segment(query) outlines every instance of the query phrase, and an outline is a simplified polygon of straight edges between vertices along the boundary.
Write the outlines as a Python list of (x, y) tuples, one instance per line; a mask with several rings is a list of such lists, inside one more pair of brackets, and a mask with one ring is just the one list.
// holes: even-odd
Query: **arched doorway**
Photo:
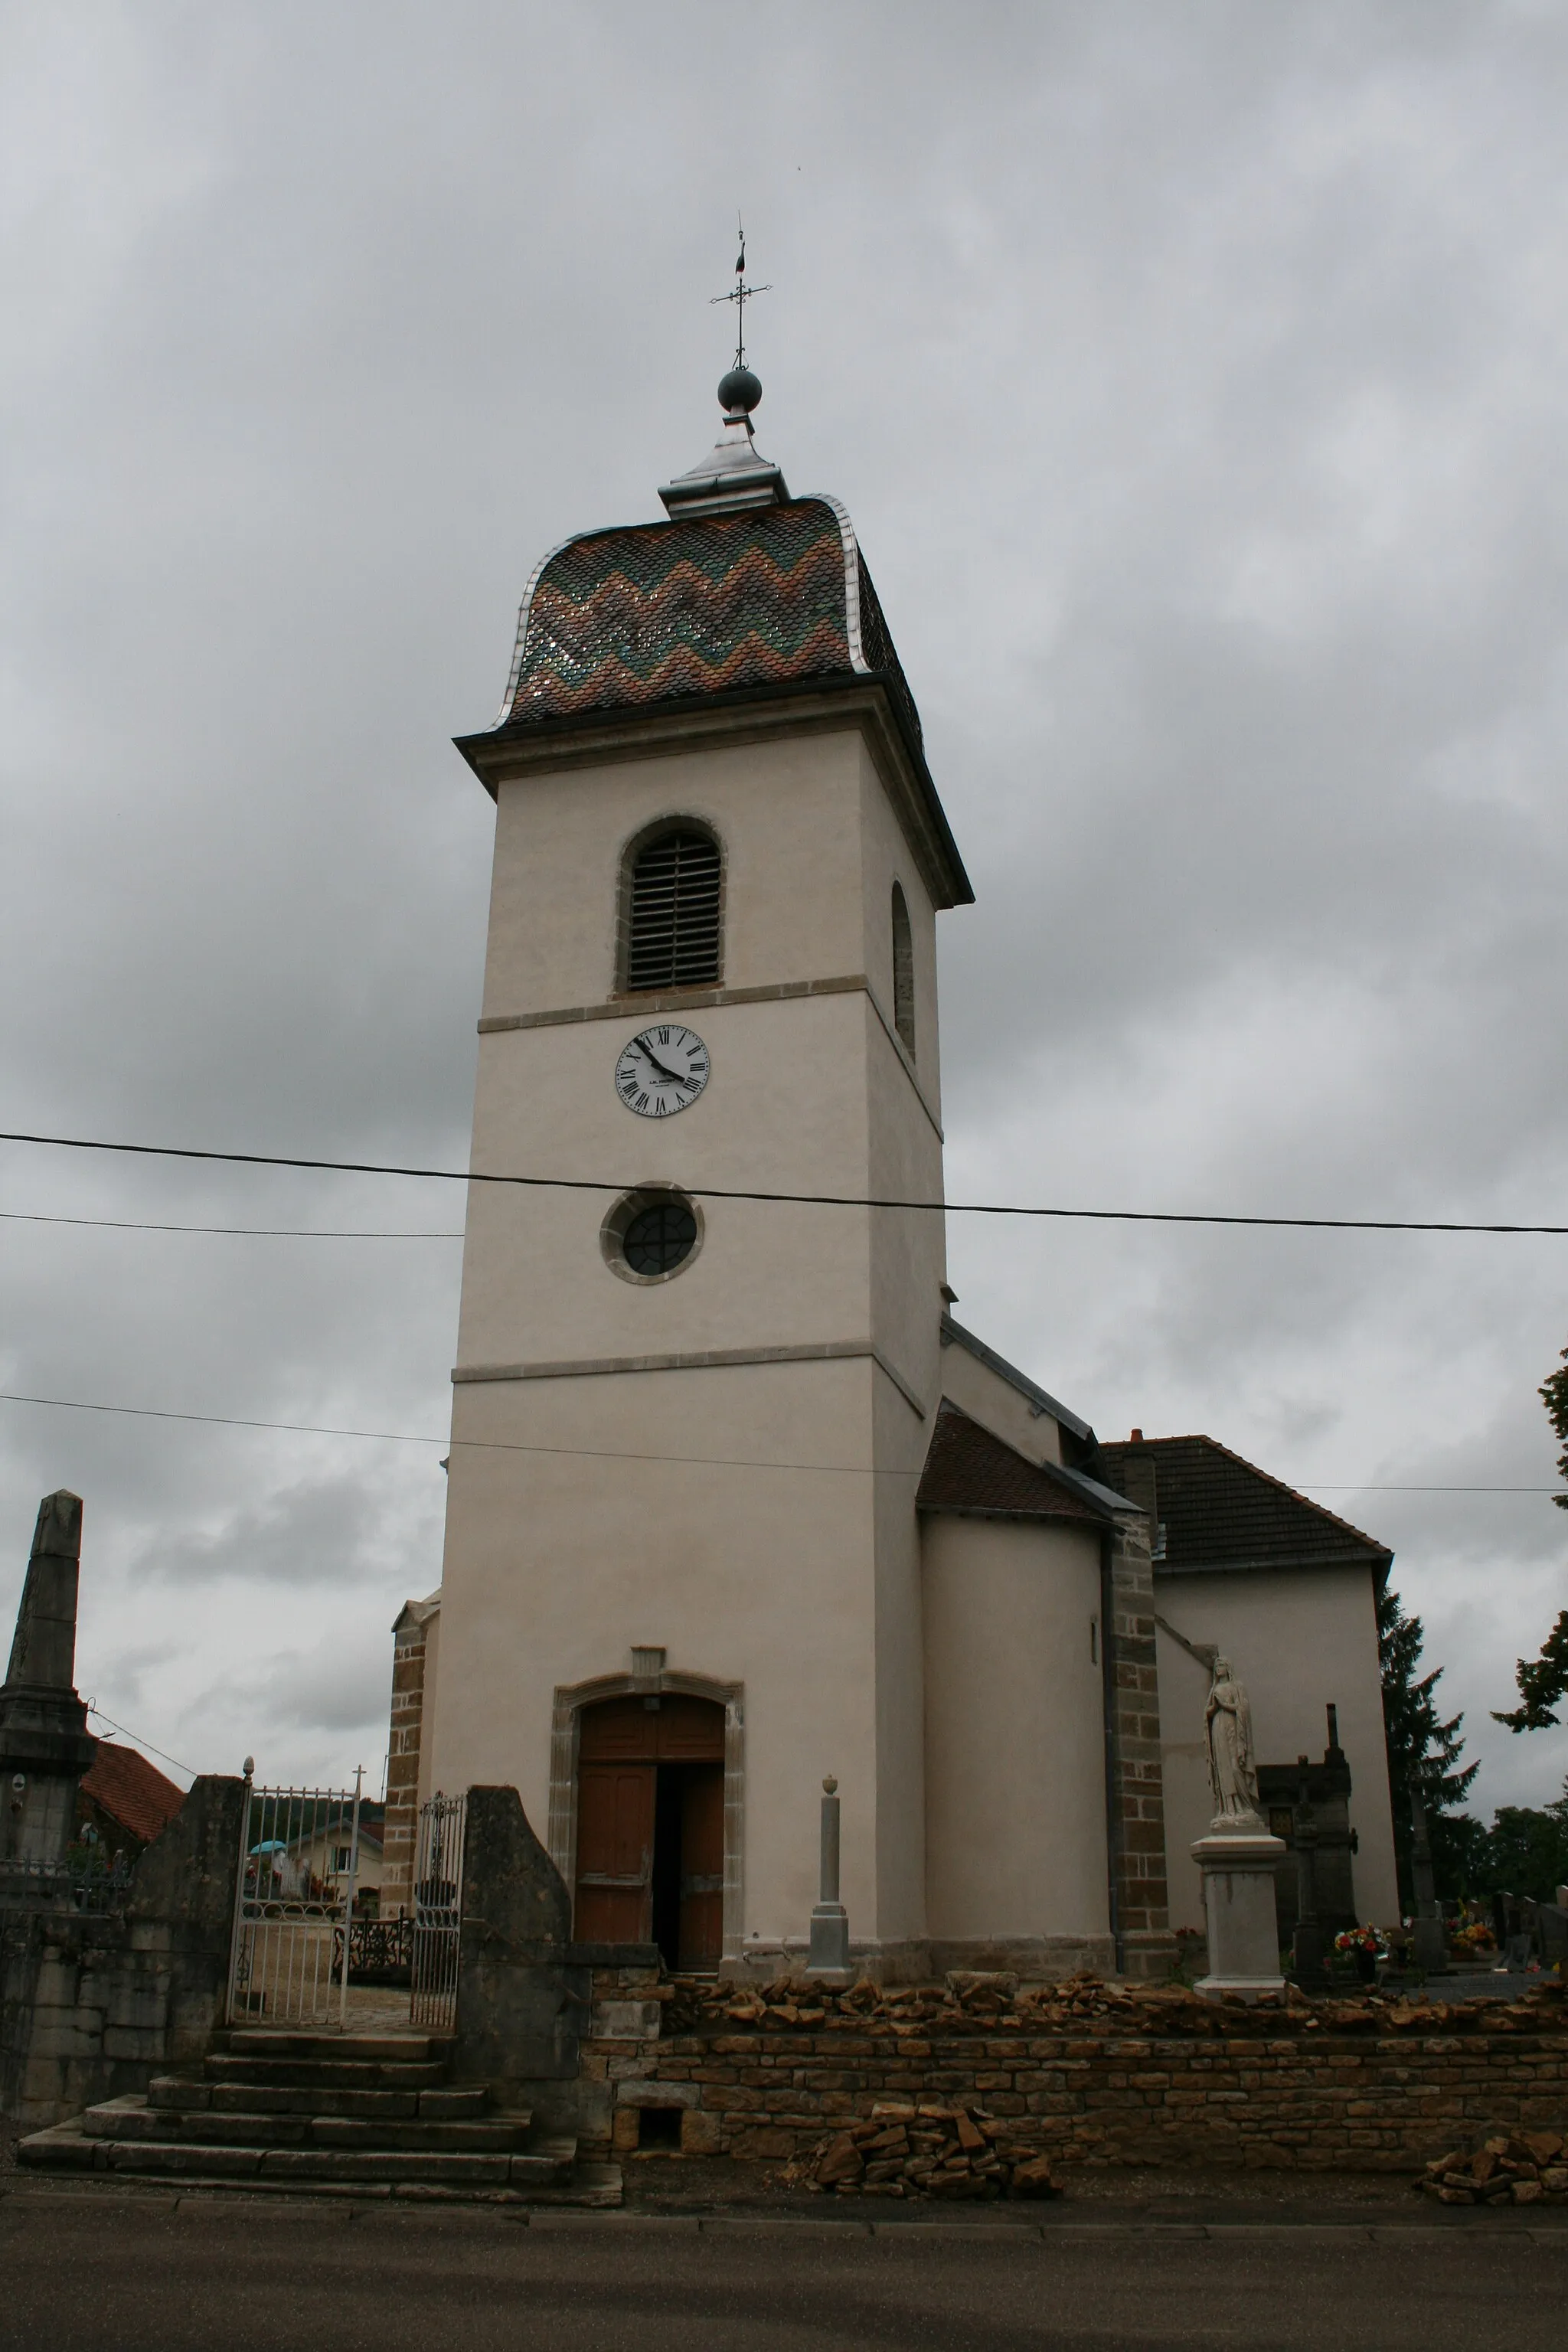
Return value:
[(579, 1719), (574, 1934), (582, 1941), (656, 1943), (667, 1965), (685, 1970), (717, 1969), (722, 1948), (725, 1710), (715, 1702), (685, 1694), (614, 1696), (583, 1706)]

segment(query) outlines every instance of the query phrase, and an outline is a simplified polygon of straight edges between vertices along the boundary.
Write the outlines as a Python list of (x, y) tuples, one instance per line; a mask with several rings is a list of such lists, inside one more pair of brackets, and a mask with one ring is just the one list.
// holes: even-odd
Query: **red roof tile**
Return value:
[(114, 1822), (143, 1843), (151, 1843), (182, 1809), (185, 1793), (137, 1750), (100, 1739), (95, 1759), (80, 1782), (80, 1790)]
[(1107, 1517), (1046, 1465), (1037, 1465), (974, 1421), (949, 1401), (942, 1400), (917, 1495), (919, 1508), (997, 1517), (1072, 1520), (1100, 1527)]

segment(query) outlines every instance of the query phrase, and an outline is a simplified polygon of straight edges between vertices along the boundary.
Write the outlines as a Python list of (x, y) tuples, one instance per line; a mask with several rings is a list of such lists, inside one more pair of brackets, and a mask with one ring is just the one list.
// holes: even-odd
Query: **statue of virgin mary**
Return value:
[(1205, 1722), (1211, 1786), (1215, 1801), (1214, 1830), (1235, 1829), (1261, 1830), (1250, 1709), (1245, 1688), (1235, 1676), (1229, 1661), (1216, 1655), (1205, 1710)]

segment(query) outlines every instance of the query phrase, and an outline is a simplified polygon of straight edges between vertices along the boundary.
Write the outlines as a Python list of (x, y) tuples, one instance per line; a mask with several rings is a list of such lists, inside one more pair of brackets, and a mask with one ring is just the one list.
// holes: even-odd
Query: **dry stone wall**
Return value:
[(1444, 2149), (1489, 2130), (1560, 2129), (1568, 2122), (1568, 2005), (1559, 1987), (1517, 2003), (1352, 2000), (1217, 2008), (1183, 1993), (1080, 1985), (1034, 1994), (940, 1990), (886, 1995), (868, 1986), (816, 1999), (782, 1984), (765, 1996), (659, 1981), (654, 1970), (599, 1969), (582, 2064), (598, 2126), (623, 2154), (656, 2137), (690, 2153), (792, 2160), (887, 2104), (930, 2102), (1022, 2124), (1055, 2162), (1411, 2171)]

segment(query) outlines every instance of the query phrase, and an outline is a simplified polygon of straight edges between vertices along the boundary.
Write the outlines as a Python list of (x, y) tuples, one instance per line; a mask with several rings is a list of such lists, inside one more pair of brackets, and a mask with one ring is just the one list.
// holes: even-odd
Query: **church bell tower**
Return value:
[(847, 511), (833, 497), (795, 497), (752, 439), (761, 383), (739, 358), (721, 384), (721, 437), (707, 459), (660, 490), (667, 519), (575, 535), (542, 559), (526, 586), (500, 717), (458, 746), (496, 803), (496, 840), (471, 1160), (477, 1181), (468, 1208), (438, 1643), (429, 1648), (423, 1787), (512, 1783), (572, 1891), (580, 1939), (657, 1941), (672, 1965), (776, 1970), (782, 1948), (804, 1938), (816, 1891), (817, 1792), (830, 1772), (843, 1790), (843, 1892), (856, 1948), (891, 1972), (925, 1932), (922, 1651), (916, 1488), (937, 1408), (944, 1258), (935, 915), (973, 897), (926, 763), (919, 719)]

